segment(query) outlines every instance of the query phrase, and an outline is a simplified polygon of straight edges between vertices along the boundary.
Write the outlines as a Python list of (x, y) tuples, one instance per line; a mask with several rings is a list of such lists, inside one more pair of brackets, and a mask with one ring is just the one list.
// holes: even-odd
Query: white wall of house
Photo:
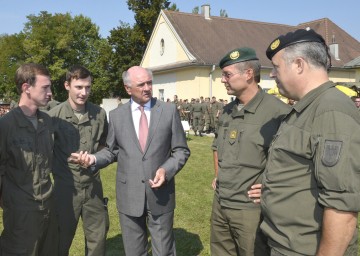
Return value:
[(193, 58), (187, 51), (184, 47), (180, 40), (174, 32), (163, 17), (164, 16), (160, 15), (157, 24), (154, 29), (144, 56), (140, 66), (151, 68), (173, 64), (177, 63), (186, 62)]
[(165, 65), (169, 63), (173, 63), (177, 58), (177, 41), (168, 27), (164, 21), (158, 26), (158, 33), (156, 33), (153, 39), (149, 52), (150, 58), (148, 64), (150, 67), (159, 66)]
[[(168, 73), (166, 74), (159, 74), (155, 76), (154, 75), (153, 86), (153, 96), (158, 98), (158, 99), (166, 101), (169, 98), (172, 102), (173, 100), (173, 96), (177, 94), (176, 85), (176, 74), (174, 73)], [(161, 92), (163, 92), (163, 95), (161, 95)], [(160, 97), (163, 96), (163, 99)]]

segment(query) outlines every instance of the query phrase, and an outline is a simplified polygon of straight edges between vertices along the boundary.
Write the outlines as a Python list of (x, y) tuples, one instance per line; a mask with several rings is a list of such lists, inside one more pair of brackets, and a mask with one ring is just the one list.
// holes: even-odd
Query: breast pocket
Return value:
[(81, 138), (80, 142), (81, 142), (80, 146), (80, 150), (91, 152), (93, 152), (94, 151), (92, 147), (94, 138), (92, 136), (92, 129), (91, 125), (87, 125), (85, 126), (80, 128), (80, 132)]
[(258, 127), (247, 127), (241, 130), (237, 139), (238, 143), (237, 144), (237, 159), (242, 165), (254, 168), (261, 169), (265, 167), (266, 158), (269, 145), (268, 146), (268, 141), (270, 141), (263, 137), (265, 136), (259, 132), (260, 128)]
[(33, 170), (34, 160), (34, 144), (32, 140), (28, 137), (18, 137), (11, 139), (11, 143), (9, 146), (9, 154), (11, 159), (17, 159), (12, 164), (17, 171), (10, 174), (20, 184), (25, 184), (28, 178), (31, 174)]
[(279, 129), (278, 135), (272, 146), (275, 151), (278, 147), (279, 148), (292, 154), (299, 156), (303, 158), (310, 159), (313, 157), (315, 148), (311, 146), (311, 136), (310, 132), (302, 128), (292, 125), (288, 125), (287, 123), (283, 123), (280, 131)]

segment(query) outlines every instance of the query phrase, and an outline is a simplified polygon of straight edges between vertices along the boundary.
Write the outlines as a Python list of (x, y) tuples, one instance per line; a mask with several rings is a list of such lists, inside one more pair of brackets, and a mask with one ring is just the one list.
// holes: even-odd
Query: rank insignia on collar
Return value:
[(237, 136), (237, 132), (238, 131), (234, 130), (230, 132), (230, 139), (235, 139)]

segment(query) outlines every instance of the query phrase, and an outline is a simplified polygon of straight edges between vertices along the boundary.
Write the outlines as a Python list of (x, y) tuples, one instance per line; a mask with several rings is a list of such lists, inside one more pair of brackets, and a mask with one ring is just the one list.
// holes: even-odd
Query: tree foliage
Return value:
[[(88, 18), (81, 15), (72, 17), (69, 13), (63, 14), (51, 14), (45, 11), (41, 11), (38, 15), (31, 15), (27, 16), (28, 21), (25, 24), (22, 32), (13, 36), (2, 36), (0, 46), (1, 58), (5, 63), (0, 63), (0, 75), (10, 73), (14, 74), (17, 67), (21, 64), (27, 62), (32, 62), (41, 64), (45, 66), (49, 69), (52, 76), (53, 94), (57, 100), (62, 101), (67, 98), (67, 93), (64, 88), (64, 82), (66, 70), (73, 65), (78, 64), (83, 65), (89, 69), (94, 75), (93, 92), (89, 99), (99, 104), (102, 97), (108, 97), (108, 93), (110, 84), (109, 81), (106, 56), (108, 57), (111, 50), (106, 40), (101, 38), (99, 34), (99, 28)], [(0, 85), (0, 93), (2, 93), (4, 87)], [(9, 64), (11, 68), (5, 66)], [(13, 82), (10, 86), (14, 87)]]
[(178, 11), (176, 4), (170, 5), (170, 2), (163, 0), (128, 0), (127, 2), (129, 10), (134, 11), (135, 24), (131, 26), (131, 24), (120, 21), (120, 25), (110, 31), (110, 35), (108, 39), (109, 44), (112, 48), (111, 61), (112, 64), (110, 73), (115, 91), (122, 96), (126, 96), (127, 95), (122, 85), (121, 73), (130, 67), (138, 64), (139, 66), (155, 25), (161, 9), (165, 9), (174, 11)]
[(145, 52), (146, 45), (150, 38), (153, 29), (161, 9), (171, 9), (169, 10), (177, 9), (175, 4), (169, 7), (170, 2), (163, 0), (127, 0), (128, 8), (135, 13), (135, 17), (136, 24), (135, 22), (134, 28), (140, 39)]
[(93, 72), (94, 80), (93, 88), (96, 92), (99, 88), (96, 88), (107, 85), (96, 83), (98, 78), (103, 76), (104, 70), (94, 64), (102, 61), (98, 59), (101, 57), (100, 47), (104, 45), (99, 35), (99, 29), (90, 19), (81, 15), (73, 17), (68, 13), (64, 14), (50, 14), (46, 12), (42, 12), (37, 16), (33, 15), (27, 16), (28, 20), (23, 31), (25, 35), (23, 46), (27, 56), (25, 61), (40, 63), (48, 67), (52, 75), (53, 85), (53, 92), (57, 100), (65, 100), (67, 97), (67, 93), (64, 89), (64, 76), (68, 68), (75, 64), (83, 65)]
[(199, 6), (197, 6), (193, 8), (192, 11), (193, 14), (199, 14)]
[(164, 0), (127, 0), (129, 10), (134, 12), (135, 22), (134, 26), (124, 22), (110, 31), (110, 36), (106, 39), (100, 37), (98, 28), (89, 18), (82, 15), (72, 16), (68, 13), (62, 14), (58, 13), (54, 14), (43, 11), (36, 15), (29, 15), (23, 29), (20, 33), (12, 35), (0, 35), (0, 98), (13, 98), (16, 92), (13, 78), (16, 70), (22, 63), (31, 62), (42, 64), (48, 68), (52, 76), (53, 94), (56, 100), (61, 101), (67, 99), (67, 93), (64, 88), (64, 83), (66, 70), (73, 65), (77, 64), (84, 65), (93, 73), (93, 85), (90, 100), (96, 103), (100, 103), (102, 98), (118, 95), (123, 96), (127, 95), (122, 85), (121, 73), (132, 65), (139, 65), (145, 51), (161, 9), (178, 11), (177, 5)]
[(17, 99), (17, 93), (15, 85), (14, 76), (15, 72), (19, 65), (20, 62), (21, 64), (24, 60), (25, 53), (22, 48), (23, 34), (15, 34), (13, 35), (4, 35), (0, 36), (0, 99), (3, 98), (7, 103), (12, 99)]
[(228, 15), (226, 11), (227, 10), (221, 9), (220, 10), (220, 17), (228, 17)]

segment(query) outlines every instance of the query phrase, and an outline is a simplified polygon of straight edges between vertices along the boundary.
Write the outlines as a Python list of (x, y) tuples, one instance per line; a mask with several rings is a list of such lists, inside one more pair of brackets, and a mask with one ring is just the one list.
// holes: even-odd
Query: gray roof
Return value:
[(351, 61), (345, 64), (344, 67), (360, 67), (360, 56)]
[(301, 28), (310, 27), (323, 36), (328, 45), (334, 40), (339, 46), (339, 60), (332, 59), (332, 65), (336, 67), (341, 67), (360, 56), (360, 43), (330, 20), (326, 18), (299, 24), (298, 26), (285, 25), (222, 17), (211, 16), (210, 19), (205, 19), (203, 15), (164, 10), (166, 17), (170, 22), (188, 50), (196, 59), (196, 64), (207, 65), (218, 64), (219, 61), (226, 53), (235, 48), (247, 46), (255, 49), (263, 67), (272, 67), (271, 63), (267, 58), (265, 54), (266, 49), (273, 39), (282, 34)]

